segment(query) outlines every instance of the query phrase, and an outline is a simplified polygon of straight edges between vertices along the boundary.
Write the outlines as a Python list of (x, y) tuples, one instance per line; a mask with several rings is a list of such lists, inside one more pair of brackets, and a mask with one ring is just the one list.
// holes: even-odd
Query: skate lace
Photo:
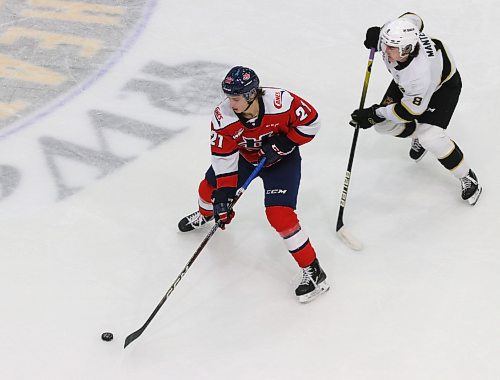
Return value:
[(411, 149), (417, 151), (421, 149), (422, 147), (422, 146), (419, 141), (418, 138), (417, 139), (413, 139), (412, 142)]
[(187, 216), (187, 222), (193, 226), (199, 226), (204, 222), (204, 218), (199, 211), (197, 211)]
[(303, 268), (302, 278), (300, 284), (298, 285), (307, 285), (310, 281), (314, 283), (313, 276), (313, 271), (312, 267), (305, 267), (307, 268)]
[(473, 185), (477, 185), (477, 181), (476, 181), (471, 177), (468, 175), (462, 178), (461, 177), (462, 190), (466, 191), (467, 190), (471, 188), (472, 188)]
[(462, 184), (462, 188), (463, 190), (467, 190), (472, 187), (472, 183), (469, 177), (468, 176), (463, 178), (462, 178), (461, 182)]

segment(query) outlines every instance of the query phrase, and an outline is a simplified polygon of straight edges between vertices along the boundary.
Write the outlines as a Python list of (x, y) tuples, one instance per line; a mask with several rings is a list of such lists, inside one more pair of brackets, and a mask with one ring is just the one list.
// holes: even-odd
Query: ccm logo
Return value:
[(276, 92), (275, 95), (274, 104), (277, 109), (283, 108), (282, 107), (282, 103), (281, 92)]
[(223, 119), (223, 117), (219, 107), (217, 107), (214, 112), (216, 117), (219, 121)]
[(266, 195), (273, 194), (286, 194), (287, 190), (285, 189), (269, 189), (271, 190), (266, 190)]

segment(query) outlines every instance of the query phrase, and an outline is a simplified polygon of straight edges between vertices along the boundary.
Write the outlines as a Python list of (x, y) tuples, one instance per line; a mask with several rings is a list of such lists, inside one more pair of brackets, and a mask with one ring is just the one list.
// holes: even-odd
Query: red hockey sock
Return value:
[(307, 234), (302, 230), (294, 209), (290, 207), (277, 206), (266, 207), (266, 215), (270, 224), (271, 224), (284, 240), (286, 246), (289, 251), (300, 267), (305, 267), (311, 264), (316, 257), (315, 251), (310, 242)]
[(200, 183), (198, 191), (199, 195), (199, 210), (202, 215), (206, 217), (211, 217), (213, 214), (213, 210), (211, 198), (212, 198), (212, 192), (216, 189), (210, 185), (206, 179), (203, 179)]

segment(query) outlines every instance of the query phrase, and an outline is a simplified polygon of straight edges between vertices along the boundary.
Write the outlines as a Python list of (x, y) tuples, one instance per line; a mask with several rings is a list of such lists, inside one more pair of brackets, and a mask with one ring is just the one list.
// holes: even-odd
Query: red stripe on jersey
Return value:
[(287, 135), (288, 138), (298, 145), (302, 145), (312, 140), (314, 136), (307, 136), (298, 132), (295, 128), (291, 128), (288, 134)]
[(233, 187), (235, 188), (237, 187), (238, 175), (236, 172), (235, 174), (220, 176), (216, 178), (217, 184), (217, 188), (229, 187)]

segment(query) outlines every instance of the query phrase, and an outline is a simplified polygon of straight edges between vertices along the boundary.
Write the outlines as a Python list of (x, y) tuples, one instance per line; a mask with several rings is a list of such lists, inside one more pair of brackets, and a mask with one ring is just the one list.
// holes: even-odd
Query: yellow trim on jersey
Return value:
[(411, 114), (417, 116), (421, 115), (421, 113), (417, 113), (413, 112), (410, 108), (401, 101), (402, 102), (400, 102), (403, 107)]
[(442, 51), (443, 61), (445, 58), (444, 53), (446, 56), (446, 60), (447, 58), (450, 63), (450, 72), (448, 76), (443, 80), (441, 81), (440, 85), (441, 85), (447, 81), (455, 74), (456, 70), (456, 68), (452, 61), (449, 57), (449, 54), (447, 49), (445, 45), (443, 43), (443, 53)]
[(450, 55), (447, 48), (441, 41), (437, 39), (433, 39), (433, 41), (436, 47), (436, 51), (441, 52), (442, 62), (442, 66), (443, 64), (442, 70), (444, 70), (447, 62), (449, 65), (449, 70), (450, 70), (445, 79), (441, 78), (438, 88), (452, 77), (456, 72), (456, 67), (453, 62), (451, 58), (450, 60)]

